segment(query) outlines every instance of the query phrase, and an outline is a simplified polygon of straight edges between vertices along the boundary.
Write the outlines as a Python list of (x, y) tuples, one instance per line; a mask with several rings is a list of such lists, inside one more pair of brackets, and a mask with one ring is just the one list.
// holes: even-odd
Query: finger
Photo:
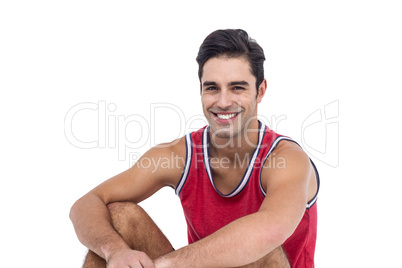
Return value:
[(141, 255), (140, 262), (143, 268), (155, 268), (155, 266), (152, 260), (151, 260), (145, 253)]

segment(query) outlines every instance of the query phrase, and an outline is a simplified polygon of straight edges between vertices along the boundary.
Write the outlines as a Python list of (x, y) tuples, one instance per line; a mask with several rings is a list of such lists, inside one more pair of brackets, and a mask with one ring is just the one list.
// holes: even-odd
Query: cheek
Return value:
[(246, 109), (248, 109), (252, 108), (256, 105), (256, 101), (255, 96), (247, 95), (248, 96), (244, 96), (238, 100), (238, 104)]
[(249, 101), (246, 106), (248, 107), (246, 109), (250, 110), (249, 111), (249, 113), (254, 113), (256, 109), (258, 101), (259, 100), (252, 100), (254, 101)]
[(210, 96), (205, 95), (201, 97), (201, 100), (203, 108), (206, 109), (210, 107), (214, 102), (213, 98)]

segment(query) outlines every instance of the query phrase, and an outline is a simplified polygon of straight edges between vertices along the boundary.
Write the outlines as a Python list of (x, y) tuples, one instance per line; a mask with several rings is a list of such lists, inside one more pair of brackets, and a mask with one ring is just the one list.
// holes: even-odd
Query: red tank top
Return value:
[[(180, 197), (188, 228), (188, 237), (189, 243), (195, 242), (211, 234), (231, 222), (241, 217), (254, 213), (258, 211), (265, 197), (266, 193), (260, 182), (261, 168), (265, 161), (281, 140), (292, 140), (287, 137), (279, 135), (260, 122), (259, 138), (257, 147), (248, 162), (239, 159), (238, 165), (248, 165), (240, 183), (231, 193), (224, 195), (215, 187), (212, 176), (210, 159), (208, 152), (209, 137), (208, 132), (210, 127), (206, 127), (185, 136), (187, 153), (186, 162), (181, 178), (176, 188), (176, 194)], [(306, 211), (301, 221), (293, 234), (287, 239), (283, 245), (292, 268), (307, 268), (314, 267), (314, 258), (317, 224), (316, 194), (314, 198), (306, 204)], [(317, 171), (313, 163), (316, 174), (318, 186), (319, 180)]]

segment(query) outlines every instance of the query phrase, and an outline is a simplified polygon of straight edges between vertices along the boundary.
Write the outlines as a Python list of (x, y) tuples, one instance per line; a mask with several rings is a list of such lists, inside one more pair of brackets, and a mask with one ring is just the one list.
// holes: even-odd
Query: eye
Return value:
[(214, 86), (209, 87), (205, 88), (205, 90), (210, 91), (218, 89)]
[(232, 89), (237, 90), (244, 90), (245, 88), (240, 86), (236, 86)]

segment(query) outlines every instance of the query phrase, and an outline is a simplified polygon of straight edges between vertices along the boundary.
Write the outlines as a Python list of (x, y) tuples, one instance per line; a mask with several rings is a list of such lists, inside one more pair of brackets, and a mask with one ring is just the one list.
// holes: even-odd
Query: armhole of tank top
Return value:
[(191, 133), (190, 133), (185, 136), (186, 154), (186, 156), (185, 165), (180, 179), (176, 187), (175, 191), (176, 195), (180, 196), (181, 191), (186, 181), (190, 170), (192, 159), (192, 144)]
[[(308, 209), (313, 206), (317, 199), (318, 193), (320, 186), (320, 182), (318, 170), (312, 160), (310, 158), (310, 161), (314, 170), (316, 176), (317, 184), (317, 191), (314, 197), (308, 202), (307, 201), (306, 209)], [(275, 148), (276, 148), (280, 141), (285, 140), (287, 140), (295, 143), (301, 148), (302, 148), (297, 142), (287, 137), (283, 136), (278, 136), (272, 144), (271, 147), (268, 152), (264, 159), (263, 164), (264, 165), (266, 160)], [(259, 181), (261, 193), (262, 193), (264, 197), (266, 196), (266, 192), (263, 187), (261, 181), (261, 175), (263, 168), (261, 168), (260, 172)]]
[(307, 204), (307, 209), (311, 208), (316, 202), (318, 195), (318, 194), (320, 187), (320, 179), (318, 171), (313, 161), (310, 158), (310, 161), (312, 165), (316, 176), (317, 188), (316, 194), (314, 196)]

